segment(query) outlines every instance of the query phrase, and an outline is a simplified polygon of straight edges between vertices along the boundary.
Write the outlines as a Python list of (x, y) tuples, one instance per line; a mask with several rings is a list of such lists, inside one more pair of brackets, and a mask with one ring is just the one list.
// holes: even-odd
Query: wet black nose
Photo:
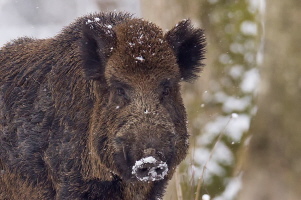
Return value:
[(138, 180), (143, 181), (155, 181), (164, 179), (168, 172), (168, 167), (166, 163), (162, 161), (160, 161), (151, 156), (149, 156), (136, 161), (135, 165), (132, 168), (132, 174), (135, 175)]

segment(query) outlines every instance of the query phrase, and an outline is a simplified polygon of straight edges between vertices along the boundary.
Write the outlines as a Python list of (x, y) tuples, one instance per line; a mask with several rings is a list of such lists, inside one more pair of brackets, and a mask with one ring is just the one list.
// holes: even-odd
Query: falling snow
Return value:
[(233, 113), (232, 112), (231, 117), (235, 119), (236, 118), (238, 118), (238, 114), (237, 113)]
[(208, 194), (204, 194), (202, 197), (202, 200), (210, 200), (210, 196)]

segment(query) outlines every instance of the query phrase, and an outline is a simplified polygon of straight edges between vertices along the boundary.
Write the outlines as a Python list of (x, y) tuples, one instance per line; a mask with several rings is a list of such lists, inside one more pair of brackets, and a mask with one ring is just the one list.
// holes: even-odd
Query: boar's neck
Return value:
[(149, 182), (139, 182), (127, 183), (123, 183), (122, 188), (123, 186), (123, 199), (126, 200), (154, 200), (161, 199), (165, 190), (167, 182), (167, 180), (161, 180), (163, 181)]

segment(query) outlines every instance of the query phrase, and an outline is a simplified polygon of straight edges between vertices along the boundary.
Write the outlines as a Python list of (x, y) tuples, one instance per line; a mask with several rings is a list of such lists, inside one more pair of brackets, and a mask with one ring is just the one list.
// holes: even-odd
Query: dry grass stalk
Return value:
[(210, 161), (212, 157), (218, 142), (220, 142), (221, 139), (224, 134), (225, 131), (228, 125), (233, 118), (232, 115), (224, 127), (220, 132), (218, 137), (210, 153), (209, 157), (206, 162), (202, 170), (202, 172), (200, 178), (198, 179), (198, 183), (197, 187), (195, 200), (199, 200), (200, 194), (200, 190), (202, 186), (204, 175), (206, 171), (207, 167), (206, 167), (209, 162)]

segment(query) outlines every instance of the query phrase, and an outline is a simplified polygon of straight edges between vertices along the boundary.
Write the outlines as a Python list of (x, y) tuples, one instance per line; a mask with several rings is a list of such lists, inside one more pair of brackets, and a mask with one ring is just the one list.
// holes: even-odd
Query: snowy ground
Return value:
[[(51, 37), (58, 33), (64, 26), (66, 26), (76, 18), (88, 13), (100, 11), (100, 6), (102, 7), (102, 11), (111, 11), (113, 8), (106, 4), (106, 0), (88, 0), (90, 1), (82, 0), (63, 0), (65, 1), (57, 0), (46, 1), (38, 0), (0, 0), (0, 46), (11, 40), (19, 37), (26, 36), (37, 38), (44, 38)], [(116, 1), (114, 5), (114, 9), (117, 11), (125, 11), (133, 13), (139, 16), (140, 14), (140, 9), (139, 0), (125, 0), (123, 1)], [(102, 4), (97, 4), (97, 2), (102, 2)]]

